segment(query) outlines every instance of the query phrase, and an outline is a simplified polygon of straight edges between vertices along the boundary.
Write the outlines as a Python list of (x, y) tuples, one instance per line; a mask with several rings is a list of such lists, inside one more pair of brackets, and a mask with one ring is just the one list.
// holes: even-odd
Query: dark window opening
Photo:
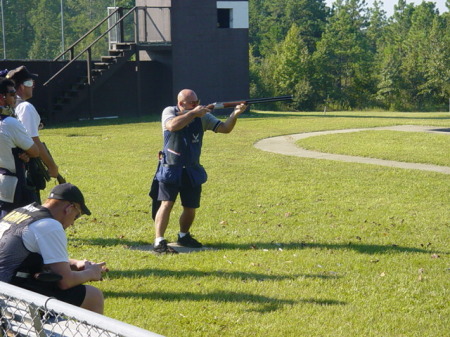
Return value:
[(231, 22), (231, 9), (225, 9), (221, 8), (217, 10), (218, 18), (217, 28), (230, 28)]

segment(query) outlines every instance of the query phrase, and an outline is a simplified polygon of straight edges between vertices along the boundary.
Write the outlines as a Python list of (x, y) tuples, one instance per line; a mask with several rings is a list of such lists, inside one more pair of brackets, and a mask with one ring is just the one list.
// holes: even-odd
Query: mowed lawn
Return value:
[[(260, 151), (252, 145), (262, 138), (304, 132), (397, 125), (423, 125), (450, 128), (450, 114), (442, 113), (340, 112), (324, 114), (318, 113), (258, 112), (243, 115), (231, 135), (205, 133), (202, 161), (208, 172), (209, 180), (204, 186), (202, 204), (192, 230), (194, 237), (215, 250), (171, 256), (157, 256), (138, 248), (152, 243), (154, 235), (148, 191), (162, 144), (161, 127), (158, 116), (134, 120), (84, 122), (42, 130), (41, 137), (50, 149), (66, 179), (82, 188), (93, 215), (82, 218), (68, 231), (70, 256), (107, 262), (110, 270), (102, 282), (91, 283), (104, 291), (106, 299), (105, 315), (168, 336), (449, 336), (450, 243), (450, 176), (438, 173), (286, 156)], [(350, 149), (375, 158), (382, 153), (394, 160), (416, 158), (431, 164), (446, 165), (450, 151), (450, 134), (440, 138), (429, 134), (390, 133), (333, 135), (332, 144), (351, 144)], [(180, 208), (177, 203), (166, 235), (171, 242), (176, 238)], [(380, 151), (374, 146), (387, 140), (389, 144)], [(325, 137), (314, 146), (324, 147), (329, 140)]]

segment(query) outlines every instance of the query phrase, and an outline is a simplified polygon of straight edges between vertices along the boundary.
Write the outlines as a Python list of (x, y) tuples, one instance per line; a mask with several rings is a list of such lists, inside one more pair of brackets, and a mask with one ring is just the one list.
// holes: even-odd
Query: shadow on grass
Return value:
[[(222, 243), (211, 245), (206, 244), (205, 246), (219, 250), (296, 250), (309, 249), (332, 250), (353, 250), (363, 254), (367, 254), (402, 253), (449, 254), (449, 252), (438, 251), (428, 247), (421, 248), (415, 247), (407, 247), (394, 244), (390, 245), (383, 245), (365, 244), (358, 242), (335, 243), (295, 242), (277, 243), (273, 242), (256, 242), (245, 244)], [(122, 239), (111, 239), (97, 238), (87, 239), (71, 238), (70, 241), (73, 246), (88, 244), (86, 245), (113, 246), (122, 245), (126, 247), (135, 247), (147, 245), (150, 242), (138, 241), (133, 241)]]
[(247, 249), (259, 250), (263, 249), (270, 250), (294, 250), (309, 249), (332, 250), (353, 250), (363, 254), (367, 254), (372, 255), (372, 254), (391, 253), (423, 253), (428, 254), (435, 253), (448, 254), (445, 252), (434, 251), (430, 249), (400, 246), (395, 244), (389, 245), (378, 245), (357, 243), (353, 242), (327, 244), (329, 243), (312, 243), (300, 242), (276, 243), (272, 242), (268, 243), (262, 242), (249, 245), (245, 244), (235, 244), (229, 243), (217, 244), (212, 247), (222, 250), (249, 250)]
[(194, 278), (207, 277), (221, 277), (227, 279), (236, 279), (244, 282), (249, 281), (269, 281), (293, 280), (299, 278), (332, 279), (336, 279), (340, 277), (336, 275), (316, 274), (305, 274), (283, 275), (270, 275), (257, 273), (239, 272), (210, 271), (190, 270), (151, 269), (127, 270), (122, 271), (118, 270), (113, 270), (108, 272), (108, 278), (116, 278), (125, 277), (130, 278), (154, 276), (159, 277), (170, 277), (179, 279), (196, 277)]
[(185, 292), (150, 292), (146, 293), (134, 292), (119, 292), (105, 291), (104, 293), (106, 298), (127, 298), (131, 297), (135, 298), (151, 300), (157, 300), (170, 302), (189, 301), (203, 302), (210, 301), (224, 303), (243, 303), (257, 305), (257, 307), (252, 309), (249, 308), (247, 311), (268, 312), (277, 310), (280, 306), (289, 305), (300, 303), (314, 304), (323, 306), (334, 305), (344, 305), (347, 303), (341, 301), (322, 299), (316, 299), (312, 298), (306, 299), (301, 299), (297, 301), (278, 299), (260, 295), (238, 292), (216, 291), (204, 294), (203, 293)]

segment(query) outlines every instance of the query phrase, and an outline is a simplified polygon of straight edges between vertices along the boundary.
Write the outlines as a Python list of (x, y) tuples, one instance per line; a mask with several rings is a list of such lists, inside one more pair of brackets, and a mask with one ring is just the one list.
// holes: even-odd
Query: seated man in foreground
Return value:
[(91, 213), (85, 204), (84, 198), (80, 190), (72, 184), (66, 183), (55, 186), (52, 190), (46, 202), (41, 206), (35, 203), (14, 210), (5, 216), (0, 222), (0, 281), (7, 282), (26, 289), (102, 314), (104, 307), (104, 300), (102, 292), (93, 286), (82, 284), (89, 281), (97, 281), (102, 279), (102, 275), (107, 269), (104, 262), (100, 263), (79, 260), (69, 259), (67, 249), (67, 238), (64, 230), (70, 226), (83, 214), (90, 215)]

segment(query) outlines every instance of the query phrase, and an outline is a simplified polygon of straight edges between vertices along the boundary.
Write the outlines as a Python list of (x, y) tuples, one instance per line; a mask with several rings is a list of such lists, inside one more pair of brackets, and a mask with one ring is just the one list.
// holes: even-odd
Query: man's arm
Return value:
[(102, 279), (102, 272), (106, 271), (105, 263), (94, 263), (87, 261), (85, 261), (83, 270), (72, 270), (71, 263), (74, 263), (74, 259), (69, 262), (64, 262), (52, 263), (45, 266), (52, 272), (61, 275), (62, 279), (58, 283), (59, 288), (65, 290), (84, 283), (91, 281), (98, 281)]
[(182, 129), (190, 123), (197, 117), (203, 117), (207, 113), (212, 111), (205, 106), (198, 106), (193, 109), (185, 112), (173, 118), (167, 120), (165, 127), (168, 131), (173, 132), (178, 131)]
[(23, 161), (27, 162), (30, 157), (39, 157), (40, 152), (38, 146), (35, 144), (33, 139), (29, 136), (25, 128), (21, 122), (14, 118), (8, 118), (7, 121), (10, 124), (11, 128), (12, 142), (13, 140), (14, 145), (20, 148), (25, 151), (19, 156)]
[(241, 105), (236, 106), (234, 110), (227, 119), (227, 120), (219, 125), (216, 132), (219, 133), (230, 133), (234, 128), (236, 124), (238, 116), (243, 113), (246, 109), (247, 105), (243, 104), (239, 104)]
[(33, 143), (31, 147), (18, 155), (19, 159), (26, 163), (29, 162), (30, 158), (34, 158), (39, 157), (39, 150), (36, 144)]
[[(29, 149), (25, 150), (26, 155), (29, 157), (36, 158), (34, 157), (39, 157), (40, 152), (39, 149), (36, 144), (33, 144)], [(21, 155), (18, 156), (21, 157)]]
[(32, 137), (33, 140), (36, 146), (38, 147), (40, 155), (39, 155), (42, 160), (47, 167), (48, 169), (49, 175), (55, 179), (58, 175), (58, 167), (52, 157), (51, 157), (43, 143), (41, 142), (39, 137), (38, 136), (36, 137)]

